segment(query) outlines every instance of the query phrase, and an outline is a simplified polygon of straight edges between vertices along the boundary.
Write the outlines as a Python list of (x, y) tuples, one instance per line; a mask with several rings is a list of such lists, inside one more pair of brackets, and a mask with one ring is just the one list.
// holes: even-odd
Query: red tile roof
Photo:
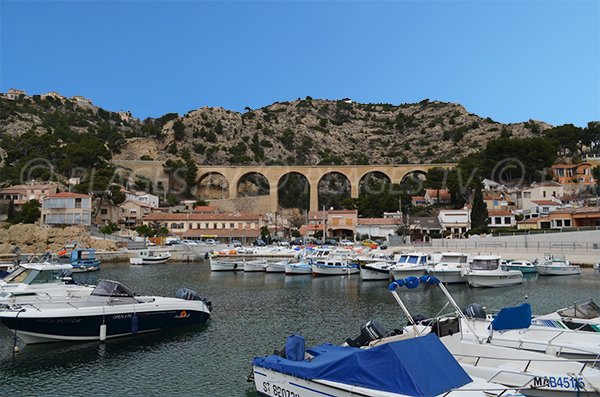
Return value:
[(146, 221), (202, 221), (206, 220), (225, 221), (259, 221), (261, 215), (254, 213), (229, 213), (217, 214), (195, 213), (153, 213), (145, 216), (142, 220)]
[(397, 225), (402, 223), (401, 219), (389, 218), (358, 218), (358, 225)]
[(257, 237), (261, 234), (259, 229), (192, 229), (185, 232), (178, 234), (182, 237), (189, 238), (194, 238), (203, 237), (207, 238), (218, 237), (230, 238), (237, 237)]
[(540, 205), (556, 206), (560, 206), (561, 204), (560, 202), (556, 202), (551, 200), (532, 200), (533, 203)]
[(59, 193), (53, 194), (45, 196), (45, 198), (91, 198), (91, 196), (86, 194), (73, 193), (69, 192), (61, 192)]
[(512, 214), (510, 211), (504, 210), (488, 210), (488, 215), (491, 216), (512, 216)]

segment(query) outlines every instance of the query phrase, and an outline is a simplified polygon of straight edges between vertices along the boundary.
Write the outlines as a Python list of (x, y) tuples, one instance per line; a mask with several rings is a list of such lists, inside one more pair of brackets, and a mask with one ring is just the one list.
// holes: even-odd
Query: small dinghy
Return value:
[(130, 263), (136, 265), (161, 264), (166, 263), (171, 257), (171, 253), (167, 251), (168, 252), (161, 252), (150, 250), (143, 250), (139, 252), (138, 256), (130, 259)]

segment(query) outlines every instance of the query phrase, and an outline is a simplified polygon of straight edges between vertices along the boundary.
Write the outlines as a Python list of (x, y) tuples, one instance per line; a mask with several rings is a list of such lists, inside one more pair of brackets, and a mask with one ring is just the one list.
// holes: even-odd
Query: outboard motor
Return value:
[(473, 318), (486, 319), (486, 313), (484, 308), (481, 304), (475, 303), (467, 305), (464, 309), (463, 307), (463, 313), (468, 317)]
[(196, 300), (204, 302), (207, 306), (210, 312), (211, 310), (212, 312), (212, 303), (205, 298), (200, 297), (196, 292), (190, 289), (184, 288), (180, 288), (182, 289), (177, 290), (175, 296), (177, 298), (185, 300)]
[[(425, 315), (421, 314), (417, 314), (413, 316), (412, 316), (415, 323), (418, 324), (420, 324), (429, 325), (424, 321), (428, 319), (427, 318)], [(412, 324), (409, 320), (407, 323), (407, 326), (411, 326)]]
[(370, 320), (361, 326), (361, 331), (359, 336), (354, 339), (347, 338), (345, 342), (348, 346), (353, 347), (360, 347), (365, 346), (369, 343), (375, 340), (380, 339), (384, 337), (388, 334), (386, 330), (378, 320)]

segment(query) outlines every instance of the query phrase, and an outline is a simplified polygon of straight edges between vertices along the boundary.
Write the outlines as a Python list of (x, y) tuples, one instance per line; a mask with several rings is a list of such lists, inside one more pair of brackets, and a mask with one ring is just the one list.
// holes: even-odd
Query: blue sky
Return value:
[(331, 99), (349, 97), (360, 102), (385, 102), (395, 104), (420, 101), (425, 98), (461, 103), (471, 112), (503, 122), (518, 122), (536, 118), (556, 125), (570, 123), (584, 126), (588, 121), (600, 119), (600, 1), (368, 1), (264, 1), (124, 1), (120, 2), (0, 0), (0, 91), (18, 87), (32, 94), (55, 91), (67, 96), (84, 95), (108, 110), (129, 110), (139, 118), (159, 116), (168, 112), (182, 113), (204, 106), (218, 106), (239, 111), (306, 96)]

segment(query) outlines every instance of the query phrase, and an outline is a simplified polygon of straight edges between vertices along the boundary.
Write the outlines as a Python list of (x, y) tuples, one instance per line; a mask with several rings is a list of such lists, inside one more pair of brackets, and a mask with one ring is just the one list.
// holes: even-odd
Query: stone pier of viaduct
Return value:
[[(272, 211), (278, 211), (279, 195), (279, 187), (289, 174), (299, 174), (304, 176), (310, 185), (310, 210), (318, 210), (318, 184), (327, 175), (332, 173), (344, 175), (349, 182), (351, 197), (355, 198), (359, 197), (359, 188), (362, 179), (369, 174), (376, 173), (385, 176), (393, 183), (399, 183), (410, 174), (424, 174), (433, 167), (448, 168), (454, 167), (456, 163), (436, 163), (434, 164), (409, 164), (387, 165), (331, 165), (297, 166), (216, 166), (198, 165), (197, 183), (210, 176), (220, 175), (226, 182), (229, 199), (238, 198), (238, 183), (246, 177), (253, 174), (261, 175), (268, 181), (270, 206)], [(112, 162), (118, 167), (130, 170), (135, 174), (146, 177), (154, 182), (161, 181), (166, 184), (168, 177), (164, 170), (162, 161), (117, 160)]]

